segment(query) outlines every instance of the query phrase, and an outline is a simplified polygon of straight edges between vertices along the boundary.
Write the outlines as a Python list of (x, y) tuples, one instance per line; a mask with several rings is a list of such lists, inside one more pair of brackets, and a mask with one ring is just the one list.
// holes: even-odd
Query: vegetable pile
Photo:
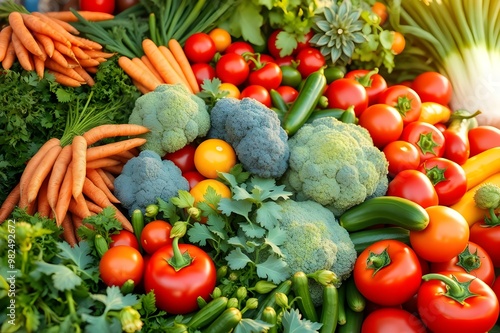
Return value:
[[(476, 51), (482, 36), (491, 43), (496, 30), (478, 21), (497, 6), (495, 1), (480, 3), (482, 13), (468, 1), (382, 1), (367, 0), (275, 2), (273, 6), (261, 1), (174, 1), (140, 0), (124, 7), (106, 1), (108, 7), (82, 7), (44, 14), (9, 1), (0, 4), (1, 107), (0, 172), (2, 191), (0, 210), (0, 332), (147, 332), (216, 333), (317, 332), (495, 332), (500, 330), (499, 226), (500, 214), (500, 130), (483, 109), (459, 102), (467, 93), (457, 82), (458, 54), (488, 55), (488, 50)], [(85, 84), (69, 84), (59, 73), (87, 72)], [(477, 61), (462, 56), (463, 68), (476, 68)], [(466, 24), (448, 33), (453, 17)], [(57, 75), (51, 60), (62, 66)], [(471, 28), (487, 26), (487, 33)], [(95, 56), (96, 64), (86, 65)]]

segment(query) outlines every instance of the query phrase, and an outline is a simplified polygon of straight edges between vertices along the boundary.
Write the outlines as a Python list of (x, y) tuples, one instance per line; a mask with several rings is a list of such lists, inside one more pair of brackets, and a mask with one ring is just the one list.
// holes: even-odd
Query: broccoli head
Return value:
[(171, 161), (162, 159), (156, 152), (149, 150), (144, 150), (136, 157), (132, 158), (126, 162), (120, 175), (115, 178), (114, 185), (114, 194), (120, 201), (123, 207), (128, 209), (130, 215), (135, 209), (140, 209), (144, 212), (147, 205), (157, 202), (157, 197), (167, 201), (171, 198), (177, 196), (179, 190), (189, 190), (189, 183), (182, 175), (181, 170)]
[(141, 150), (152, 150), (161, 156), (179, 150), (199, 137), (204, 137), (207, 133), (210, 127), (210, 117), (205, 102), (200, 98), (187, 90), (185, 86), (181, 84), (161, 84), (154, 91), (140, 96), (137, 100), (129, 118), (129, 123), (143, 125), (151, 130), (142, 136), (148, 140), (145, 144), (141, 146)]
[(306, 200), (313, 200), (330, 209), (338, 217), (348, 209), (371, 197), (385, 195), (388, 185), (388, 162), (383, 153), (373, 143), (368, 131), (359, 125), (344, 123), (332, 117), (323, 117), (303, 126), (288, 141), (290, 149), (289, 167), (281, 180), (288, 190), (295, 193), (294, 199), (301, 201)]
[(276, 113), (255, 99), (247, 98), (240, 100), (232, 98), (221, 98), (211, 110), (210, 117), (212, 126), (208, 132), (207, 137), (221, 139), (229, 143), (234, 149), (239, 160), (246, 171), (263, 178), (278, 178), (282, 176), (288, 167), (289, 150), (288, 143), (288, 137), (281, 125)]

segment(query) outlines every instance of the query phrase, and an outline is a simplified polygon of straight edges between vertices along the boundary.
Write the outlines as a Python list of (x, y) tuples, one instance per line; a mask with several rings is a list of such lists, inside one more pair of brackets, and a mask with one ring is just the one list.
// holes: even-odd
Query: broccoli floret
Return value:
[(281, 126), (277, 114), (263, 104), (252, 98), (244, 98), (240, 100), (232, 98), (222, 98), (215, 104), (210, 113), (212, 127), (211, 127), (206, 137), (221, 139), (229, 143), (234, 149), (239, 160), (246, 171), (263, 178), (278, 178), (282, 176), (288, 167), (289, 150), (287, 134)]
[(295, 192), (295, 199), (299, 201), (308, 200), (316, 201), (331, 210), (337, 217), (350, 208), (371, 197), (385, 195), (388, 185), (388, 162), (383, 153), (373, 143), (368, 131), (359, 125), (344, 123), (332, 117), (323, 117), (303, 126), (288, 141), (290, 149), (289, 168), (282, 178), (281, 181), (289, 191)]
[(189, 190), (189, 183), (182, 175), (181, 171), (171, 160), (162, 160), (160, 156), (155, 152), (150, 150), (144, 150), (136, 157), (131, 158), (124, 166), (121, 174), (117, 176), (114, 182), (114, 194), (120, 201), (122, 206), (128, 210), (130, 215), (136, 209), (141, 209), (144, 213), (146, 206), (157, 202), (157, 197), (167, 201), (171, 198), (178, 195), (179, 190)]
[(488, 210), (490, 216), (485, 218), (484, 220), (486, 224), (491, 224), (496, 225), (500, 224), (500, 218), (496, 215), (495, 210), (500, 207), (500, 187), (494, 184), (490, 183), (486, 183), (478, 188), (474, 194), (474, 200), (478, 208)]
[(141, 146), (141, 150), (152, 150), (161, 156), (179, 150), (199, 137), (204, 137), (207, 133), (210, 127), (210, 116), (205, 103), (202, 99), (188, 91), (182, 84), (161, 84), (153, 91), (143, 95), (137, 99), (133, 110), (129, 118), (129, 123), (143, 125), (151, 130), (142, 136), (148, 140), (145, 144)]

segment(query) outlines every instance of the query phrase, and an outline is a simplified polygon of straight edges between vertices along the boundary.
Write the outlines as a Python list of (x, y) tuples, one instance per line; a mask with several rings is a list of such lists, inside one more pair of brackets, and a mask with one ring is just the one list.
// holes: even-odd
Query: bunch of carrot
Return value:
[[(60, 139), (54, 138), (47, 141), (28, 162), (18, 184), (10, 193), (0, 208), (0, 223), (7, 219), (17, 205), (32, 215), (36, 213), (45, 217), (54, 218), (58, 226), (62, 226), (64, 239), (71, 244), (76, 244), (77, 240), (76, 230), (81, 226), (85, 218), (100, 212), (106, 207), (112, 207), (116, 212), (115, 216), (124, 229), (134, 232), (130, 220), (115, 206), (120, 202), (113, 194), (113, 179), (120, 173), (123, 166), (128, 160), (138, 154), (138, 147), (144, 144), (146, 140), (135, 136), (149, 132), (147, 128), (143, 126), (130, 124), (105, 124), (93, 128), (80, 135), (75, 136), (70, 144), (62, 146)], [(98, 144), (101, 140), (116, 137), (131, 137), (109, 143)]]
[(142, 43), (142, 47), (144, 54), (141, 58), (136, 57), (131, 59), (125, 56), (120, 57), (118, 62), (120, 66), (131, 78), (136, 87), (144, 94), (153, 90), (160, 84), (174, 84), (179, 83), (183, 84), (193, 93), (198, 93), (200, 90), (195, 76), (190, 64), (180, 43), (175, 39), (170, 39), (167, 46), (163, 45), (157, 45), (150, 39), (144, 39)]
[[(36, 71), (37, 75), (42, 79), (46, 70), (54, 76), (56, 81), (65, 86), (77, 87), (83, 84), (93, 85), (94, 81), (91, 74), (95, 73), (99, 64), (114, 55), (102, 50), (102, 45), (86, 38), (78, 36), (79, 32), (69, 22), (75, 21), (76, 17), (71, 11), (42, 13), (38, 12), (27, 13), (14, 11), (8, 17), (9, 24), (0, 30), (0, 59), (3, 69), (10, 69), (16, 60), (26, 71)], [(112, 19), (114, 16), (104, 13), (80, 12), (89, 19), (102, 20)]]

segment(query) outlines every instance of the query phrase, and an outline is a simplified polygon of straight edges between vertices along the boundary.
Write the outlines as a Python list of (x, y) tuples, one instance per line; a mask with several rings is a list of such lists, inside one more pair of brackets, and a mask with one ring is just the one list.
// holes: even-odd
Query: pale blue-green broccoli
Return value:
[(141, 146), (141, 150), (152, 150), (161, 156), (179, 150), (199, 137), (204, 137), (207, 133), (210, 127), (210, 116), (205, 103), (201, 98), (190, 92), (181, 84), (161, 84), (153, 91), (143, 95), (138, 98), (129, 118), (129, 123), (143, 125), (151, 130), (142, 136), (148, 140), (145, 144)]
[(288, 136), (281, 126), (277, 114), (263, 104), (252, 98), (244, 98), (240, 100), (232, 98), (221, 98), (210, 111), (212, 125), (206, 137), (221, 139), (229, 143), (233, 148), (240, 162), (246, 171), (263, 178), (278, 178), (282, 176), (288, 167), (289, 150), (288, 143)]
[(290, 191), (295, 193), (294, 199), (299, 201), (312, 200), (317, 202), (331, 210), (337, 217), (350, 208), (372, 197), (385, 195), (388, 185), (388, 162), (383, 153), (375, 147), (368, 131), (359, 125), (344, 123), (332, 117), (323, 117), (301, 127), (289, 141), (290, 153), (289, 168), (280, 181)]
[(171, 198), (177, 196), (179, 190), (189, 190), (189, 184), (186, 178), (183, 177), (180, 169), (171, 160), (163, 160), (156, 152), (149, 150), (144, 150), (136, 157), (132, 158), (126, 162), (120, 175), (117, 176), (114, 182), (114, 194), (120, 201), (122, 206), (127, 209), (130, 215), (136, 209), (140, 209), (144, 212), (147, 205), (156, 203), (158, 198), (168, 201)]

